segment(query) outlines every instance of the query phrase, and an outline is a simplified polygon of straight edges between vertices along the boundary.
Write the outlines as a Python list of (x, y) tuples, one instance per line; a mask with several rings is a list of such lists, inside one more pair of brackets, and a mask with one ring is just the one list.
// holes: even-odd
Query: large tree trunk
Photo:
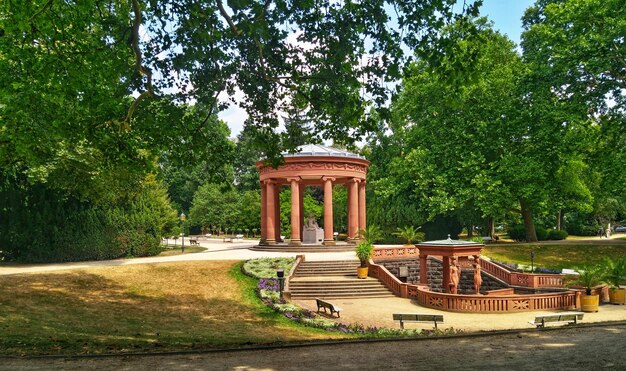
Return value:
[(520, 199), (521, 212), (524, 223), (526, 236), (526, 242), (536, 242), (538, 241), (534, 224), (532, 213), (530, 207), (525, 199), (521, 198)]
[(559, 209), (557, 215), (557, 222), (556, 229), (560, 231), (561, 229), (562, 231), (562, 223), (561, 225), (562, 219), (562, 211), (563, 210)]
[(495, 230), (495, 221), (493, 217), (494, 216), (490, 216), (488, 217), (487, 217), (485, 222), (486, 232), (486, 236), (487, 236), (491, 237), (493, 241), (496, 241)]

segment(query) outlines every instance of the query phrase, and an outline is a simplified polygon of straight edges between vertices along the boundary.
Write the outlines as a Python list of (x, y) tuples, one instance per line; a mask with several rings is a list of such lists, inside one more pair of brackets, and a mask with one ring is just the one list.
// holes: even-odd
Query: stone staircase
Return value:
[(356, 273), (359, 262), (355, 260), (349, 260), (347, 261), (314, 261), (304, 262), (299, 265), (289, 281), (289, 289), (292, 299), (310, 299), (317, 298), (326, 299), (349, 298), (369, 298), (392, 297), (395, 295), (376, 279), (369, 277), (365, 279), (358, 279)]

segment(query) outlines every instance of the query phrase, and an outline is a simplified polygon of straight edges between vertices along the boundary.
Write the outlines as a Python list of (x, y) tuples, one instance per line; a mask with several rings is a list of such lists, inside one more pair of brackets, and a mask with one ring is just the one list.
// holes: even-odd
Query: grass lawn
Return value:
[(44, 354), (64, 354), (197, 349), (333, 338), (346, 338), (351, 336), (300, 326), (262, 304), (253, 291), (257, 281), (242, 274), (240, 270), (241, 262), (209, 261), (136, 265), (8, 276), (0, 277), (0, 354), (7, 355)]
[[(181, 247), (180, 245), (176, 246), (170, 245), (171, 248), (167, 248), (157, 256), (165, 256), (180, 255), (182, 254)], [(206, 248), (194, 245), (190, 246), (185, 245), (185, 254), (199, 252), (208, 250)]]
[(535, 256), (534, 261), (535, 267), (542, 267), (552, 269), (558, 269), (580, 267), (586, 264), (592, 264), (601, 262), (605, 257), (618, 258), (626, 256), (626, 245), (622, 244), (610, 245), (578, 245), (573, 244), (569, 245), (547, 244), (543, 245), (527, 244), (518, 244), (507, 246), (485, 246), (482, 251), (483, 255), (496, 260), (511, 263), (530, 265), (530, 254), (531, 250), (535, 250)]

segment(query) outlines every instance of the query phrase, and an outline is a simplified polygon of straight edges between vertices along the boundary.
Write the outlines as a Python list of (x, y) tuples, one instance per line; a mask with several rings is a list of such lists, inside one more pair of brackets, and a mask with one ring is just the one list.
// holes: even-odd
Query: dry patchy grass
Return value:
[[(171, 244), (169, 248), (165, 248), (158, 256), (168, 256), (179, 255), (183, 254), (181, 250), (182, 250), (180, 245), (176, 246), (172, 245)], [(185, 254), (206, 251), (207, 249), (203, 247), (194, 245), (190, 246), (185, 246)]]
[(507, 246), (503, 246), (499, 245), (493, 246), (488, 245), (482, 250), (482, 254), (499, 261), (530, 265), (530, 252), (534, 249), (535, 255), (534, 263), (536, 267), (541, 267), (553, 269), (558, 269), (578, 267), (588, 264), (600, 263), (605, 257), (616, 258), (620, 258), (626, 256), (626, 247), (623, 243), (614, 245), (584, 244), (544, 244), (540, 245), (528, 244), (519, 244)]
[(254, 295), (255, 280), (242, 275), (236, 262), (215, 261), (211, 262), (187, 262), (137, 265), (9, 276), (0, 277), (0, 354), (92, 353), (206, 348), (343, 337), (340, 335), (297, 326), (260, 303)]

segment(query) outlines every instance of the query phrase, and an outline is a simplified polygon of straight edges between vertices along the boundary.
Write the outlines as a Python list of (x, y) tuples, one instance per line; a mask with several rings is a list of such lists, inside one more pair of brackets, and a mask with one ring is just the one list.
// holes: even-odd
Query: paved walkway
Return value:
[[(199, 240), (200, 246), (205, 247), (207, 251), (169, 256), (95, 261), (48, 264), (0, 264), (0, 275), (42, 272), (96, 267), (103, 266), (115, 266), (169, 262), (215, 260), (245, 260), (254, 258), (273, 257), (295, 257), (299, 253), (291, 252), (269, 252), (250, 250), (251, 247), (258, 245), (259, 240), (244, 240), (240, 242), (225, 242), (215, 239)], [(354, 253), (350, 251), (348, 252), (310, 253), (306, 253), (307, 260), (356, 260)], [(174, 239), (167, 242), (174, 245)], [(180, 249), (180, 239), (177, 243)]]
[(284, 348), (183, 354), (103, 357), (33, 358), (0, 358), (0, 370), (12, 371), (61, 369), (66, 370), (126, 370), (130, 371), (149, 370), (306, 370), (318, 369), (325, 370), (519, 370), (527, 371), (542, 370), (626, 370), (626, 340), (626, 324), (588, 328), (579, 326), (555, 331), (539, 331), (471, 337), (370, 342), (338, 343)]
[[(206, 240), (200, 239), (199, 244), (207, 249), (203, 252), (161, 257), (155, 257), (81, 262), (25, 265), (17, 264), (0, 264), (0, 275), (41, 272), (95, 267), (100, 266), (115, 266), (164, 262), (210, 260), (243, 260), (266, 257), (295, 257), (299, 253), (281, 252), (267, 252), (251, 250), (251, 247), (258, 245), (259, 240), (246, 240), (230, 243), (224, 242), (220, 239), (212, 239)], [(552, 241), (543, 241), (538, 244), (564, 243), (572, 243), (587, 244), (622, 243), (626, 244), (626, 240), (614, 240), (626, 236), (624, 232), (611, 235), (609, 239), (597, 237), (590, 237), (584, 240)], [(350, 251), (346, 252), (306, 253), (307, 260), (356, 260), (354, 253)], [(175, 240), (168, 240), (169, 244), (174, 245)], [(181, 241), (177, 239), (176, 244), (180, 247)]]
[[(556, 313), (560, 311), (541, 311), (489, 314), (473, 313), (462, 313), (448, 312), (419, 306), (414, 300), (395, 297), (390, 298), (354, 299), (334, 299), (328, 300), (342, 309), (339, 319), (333, 317), (333, 321), (344, 323), (356, 323), (368, 326), (390, 328), (399, 328), (399, 323), (392, 320), (392, 313), (410, 313), (443, 314), (445, 323), (437, 325), (439, 329), (452, 328), (470, 332), (516, 329), (525, 329), (534, 328), (528, 322), (533, 321), (535, 315)], [(582, 323), (593, 323), (611, 321), (626, 321), (626, 306), (605, 304), (600, 306), (598, 313), (585, 313)], [(317, 308), (315, 300), (293, 300), (297, 305), (315, 312)], [(434, 327), (432, 323), (405, 323), (405, 329), (430, 329)]]

